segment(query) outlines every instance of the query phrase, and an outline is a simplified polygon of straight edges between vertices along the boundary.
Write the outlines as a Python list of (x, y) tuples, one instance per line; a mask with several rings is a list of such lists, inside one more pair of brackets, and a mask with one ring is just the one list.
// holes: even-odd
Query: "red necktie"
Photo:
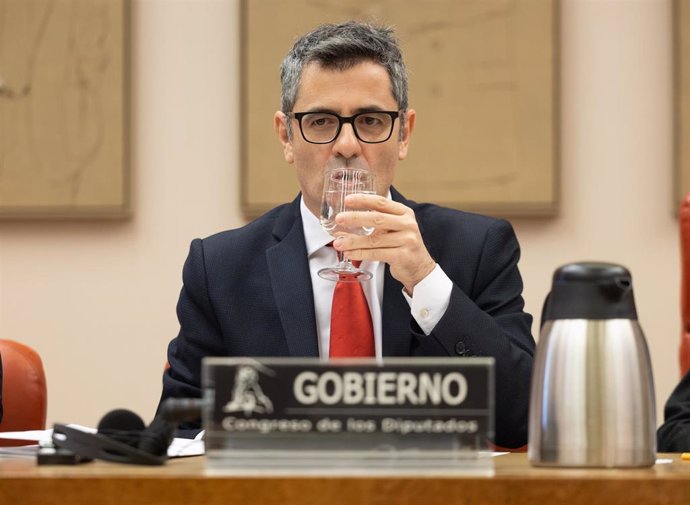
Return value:
[[(349, 357), (375, 357), (375, 349), (373, 327), (370, 311), (360, 282), (347, 282), (337, 281), (333, 297), (331, 315), (330, 352), (330, 358)], [(352, 261), (353, 265), (359, 267), (360, 261)]]

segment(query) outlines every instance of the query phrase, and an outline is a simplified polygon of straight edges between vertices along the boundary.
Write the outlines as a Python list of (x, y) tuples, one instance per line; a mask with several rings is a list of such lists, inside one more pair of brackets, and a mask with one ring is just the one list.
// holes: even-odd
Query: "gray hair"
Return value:
[(292, 112), (296, 100), (302, 72), (307, 63), (317, 62), (326, 69), (347, 70), (363, 60), (369, 60), (381, 64), (387, 71), (390, 77), (393, 95), (400, 111), (408, 108), (408, 81), (406, 67), (397, 41), (392, 28), (374, 26), (370, 24), (351, 21), (340, 24), (325, 24), (320, 26), (298, 39), (281, 64), (280, 74), (281, 80), (281, 110), (285, 113)]

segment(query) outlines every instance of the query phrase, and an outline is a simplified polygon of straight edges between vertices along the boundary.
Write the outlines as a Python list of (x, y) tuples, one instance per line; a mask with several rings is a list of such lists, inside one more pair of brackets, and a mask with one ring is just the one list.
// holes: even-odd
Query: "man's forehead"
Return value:
[[(296, 98), (296, 102), (303, 100), (329, 102), (330, 95), (337, 96), (339, 102), (345, 93), (348, 98), (351, 92), (366, 90), (369, 100), (376, 102), (395, 102), (391, 80), (387, 70), (380, 64), (371, 60), (364, 59), (349, 67), (341, 69), (330, 66), (325, 66), (317, 61), (310, 62), (304, 66), (299, 82)], [(378, 105), (386, 105), (382, 103)]]

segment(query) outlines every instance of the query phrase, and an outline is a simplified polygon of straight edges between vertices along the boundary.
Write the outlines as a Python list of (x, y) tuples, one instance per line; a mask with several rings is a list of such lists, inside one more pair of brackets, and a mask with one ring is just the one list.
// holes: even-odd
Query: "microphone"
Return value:
[(98, 433), (88, 433), (72, 427), (61, 424), (55, 424), (53, 431), (53, 442), (56, 447), (69, 450), (82, 458), (97, 459), (119, 463), (149, 465), (162, 465), (167, 458), (167, 448), (172, 440), (175, 426), (159, 418), (155, 419), (147, 429), (140, 417), (131, 411), (119, 409), (107, 413), (98, 424)]
[(163, 465), (168, 455), (154, 455), (128, 443), (99, 433), (89, 433), (61, 424), (55, 424), (53, 430), (53, 443), (58, 448), (69, 450), (83, 458), (96, 459), (119, 463), (151, 465)]
[(157, 416), (147, 428), (140, 417), (131, 411), (123, 409), (117, 409), (106, 414), (99, 423), (98, 428), (99, 433), (156, 456), (162, 456), (167, 454), (167, 449), (172, 441), (176, 425), (172, 423), (165, 417)]
[(107, 413), (99, 422), (97, 426), (97, 432), (102, 435), (135, 447), (138, 445), (138, 438), (142, 432), (146, 429), (144, 422), (138, 415), (131, 411), (124, 409), (117, 409)]
[(131, 411), (124, 409), (117, 409), (107, 413), (99, 422), (97, 428), (98, 432), (106, 434), (116, 430), (143, 431), (145, 429), (145, 425), (143, 421), (138, 415)]
[(97, 433), (89, 433), (61, 424), (54, 424), (53, 441), (55, 447), (66, 449), (83, 458), (104, 460), (118, 463), (152, 465), (162, 465), (167, 458), (167, 450), (173, 439), (175, 429), (181, 421), (198, 418), (206, 402), (200, 399), (169, 398), (163, 402), (159, 412), (147, 428), (143, 421), (137, 414), (125, 409), (116, 409), (106, 414), (99, 423)]

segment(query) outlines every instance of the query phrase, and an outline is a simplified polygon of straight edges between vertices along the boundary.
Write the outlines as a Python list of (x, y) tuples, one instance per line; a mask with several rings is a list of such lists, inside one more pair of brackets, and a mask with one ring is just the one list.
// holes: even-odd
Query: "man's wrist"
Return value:
[(425, 267), (420, 269), (420, 273), (416, 276), (417, 280), (409, 285), (405, 284), (404, 289), (408, 296), (413, 297), (415, 287), (426, 279), (431, 275), (438, 265), (433, 259), (429, 258), (429, 262), (425, 266)]
[(412, 316), (426, 335), (429, 335), (445, 313), (448, 307), (453, 286), (452, 282), (437, 263), (429, 274), (416, 285), (415, 290), (415, 297), (410, 297), (403, 288), (403, 294), (410, 306)]

